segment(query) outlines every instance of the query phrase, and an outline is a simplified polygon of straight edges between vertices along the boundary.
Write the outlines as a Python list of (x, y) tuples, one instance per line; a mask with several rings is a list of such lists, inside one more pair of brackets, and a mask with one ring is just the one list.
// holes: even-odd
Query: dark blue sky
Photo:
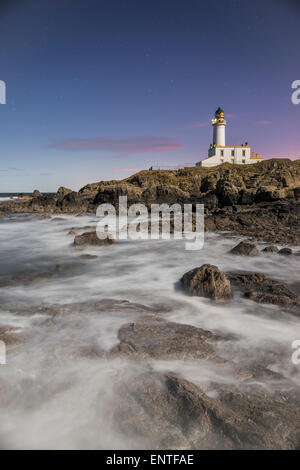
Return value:
[(44, 191), (56, 190), (60, 184), (76, 189), (89, 182), (110, 178), (123, 178), (136, 171), (156, 164), (165, 165), (192, 163), (206, 156), (212, 137), (210, 121), (216, 108), (221, 105), (227, 115), (227, 144), (239, 145), (247, 140), (257, 153), (267, 156), (300, 156), (299, 128), (300, 107), (291, 103), (291, 83), (300, 78), (300, 2), (285, 0), (217, 0), (213, 1), (179, 0), (11, 0), (0, 4), (0, 78), (7, 84), (7, 105), (0, 105), (1, 139), (0, 191), (30, 191), (36, 187)]

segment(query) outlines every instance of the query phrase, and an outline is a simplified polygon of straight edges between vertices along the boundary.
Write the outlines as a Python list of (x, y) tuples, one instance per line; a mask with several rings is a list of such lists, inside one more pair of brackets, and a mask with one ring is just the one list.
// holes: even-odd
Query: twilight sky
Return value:
[(227, 145), (239, 145), (246, 141), (260, 154), (266, 157), (300, 157), (300, 106), (291, 103), (292, 81), (300, 79), (300, 1), (293, 0), (44, 0), (2, 0), (0, 6), (0, 79), (7, 83), (7, 103), (0, 106), (0, 192), (31, 191), (36, 188), (45, 191), (55, 191), (60, 184), (77, 190), (86, 183), (106, 179), (124, 178), (137, 171), (155, 165), (190, 165), (207, 156), (207, 149), (212, 139), (211, 119), (217, 106), (224, 107), (227, 122)]

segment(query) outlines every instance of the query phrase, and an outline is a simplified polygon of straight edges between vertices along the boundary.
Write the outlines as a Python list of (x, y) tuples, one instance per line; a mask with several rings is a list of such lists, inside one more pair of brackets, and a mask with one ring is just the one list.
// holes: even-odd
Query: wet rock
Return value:
[(278, 251), (278, 247), (274, 245), (272, 245), (265, 247), (262, 251), (262, 252), (271, 253), (277, 253)]
[(56, 264), (56, 266), (55, 267), (57, 272), (62, 272), (70, 270), (75, 270), (73, 269), (79, 268), (77, 267), (81, 265), (78, 263), (59, 263), (61, 264)]
[(165, 321), (163, 319), (148, 316), (123, 326), (119, 331), (118, 337), (120, 341), (119, 345), (113, 349), (112, 355), (128, 356), (139, 360), (147, 358), (168, 359), (181, 359), (194, 358), (211, 359), (217, 357), (213, 347), (210, 343), (221, 338), (209, 331), (208, 331), (188, 325)]
[(238, 273), (227, 273), (228, 278), (233, 286), (237, 286), (244, 292), (245, 296), (259, 303), (272, 304), (287, 307), (291, 307), (297, 304), (299, 297), (283, 284), (270, 278), (262, 273), (236, 272)]
[(35, 198), (42, 196), (43, 195), (39, 192), (41, 191), (35, 190), (34, 190), (32, 194), (32, 197)]
[[(268, 393), (265, 388), (259, 386), (250, 388), (245, 385), (216, 386), (213, 397), (205, 393), (200, 387), (185, 379), (172, 373), (161, 373), (149, 371), (132, 378), (118, 387), (114, 419), (118, 427), (126, 436), (131, 438), (142, 447), (164, 449), (169, 448), (198, 449), (294, 449), (298, 447), (299, 437), (300, 410), (288, 397), (277, 394)], [(201, 377), (201, 366), (199, 372)]]
[(181, 283), (183, 287), (190, 295), (207, 297), (217, 301), (230, 298), (231, 294), (230, 282), (224, 274), (216, 266), (205, 264), (200, 267), (195, 268), (184, 274), (181, 279)]
[(77, 227), (72, 227), (65, 230), (68, 230), (68, 235), (75, 235), (80, 234), (84, 232), (91, 232), (96, 231), (96, 225), (85, 225), (87, 226)]
[(280, 249), (278, 253), (281, 255), (291, 255), (293, 253), (292, 249), (291, 249), (287, 247)]
[[(0, 326), (0, 341), (3, 341), (7, 347), (13, 346), (21, 342), (22, 340), (22, 335), (18, 332), (20, 332), (20, 329), (15, 327), (7, 326)], [(0, 365), (1, 367), (1, 362)]]
[(84, 255), (80, 255), (79, 258), (82, 259), (88, 260), (89, 259), (94, 259), (99, 258), (95, 255), (87, 254), (82, 254)]
[(51, 272), (42, 272), (38, 273), (23, 273), (15, 275), (11, 278), (2, 282), (0, 286), (13, 286), (21, 284), (26, 285), (28, 285), (34, 283), (44, 282), (52, 279), (57, 276), (56, 275), (55, 273)]
[(247, 256), (258, 256), (259, 253), (257, 247), (253, 244), (246, 242), (244, 242), (242, 241), (229, 252), (236, 255)]
[(80, 235), (76, 235), (74, 239), (74, 246), (78, 249), (84, 248), (90, 246), (100, 247), (101, 246), (111, 245), (115, 242), (113, 238), (108, 238), (102, 239), (98, 238), (96, 232), (86, 232)]
[(54, 278), (55, 276), (55, 274), (51, 272), (42, 272), (28, 278), (24, 278), (24, 282), (27, 283), (43, 282)]
[(62, 222), (66, 220), (65, 218), (61, 217), (53, 217), (52, 219), (51, 217), (51, 222)]

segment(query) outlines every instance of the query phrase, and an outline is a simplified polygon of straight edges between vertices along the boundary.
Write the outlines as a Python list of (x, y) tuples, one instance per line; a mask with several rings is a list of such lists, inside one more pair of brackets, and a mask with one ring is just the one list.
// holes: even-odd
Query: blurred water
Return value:
[[(207, 329), (232, 338), (216, 346), (219, 355), (231, 361), (248, 364), (267, 360), (269, 366), (289, 377), (291, 366), (292, 342), (300, 337), (300, 319), (274, 306), (259, 305), (236, 294), (231, 302), (215, 304), (206, 299), (187, 296), (175, 287), (179, 279), (188, 270), (206, 263), (214, 264), (224, 271), (242, 270), (259, 271), (276, 279), (295, 285), (299, 278), (299, 257), (264, 254), (253, 258), (232, 256), (229, 251), (240, 240), (219, 234), (206, 234), (204, 250), (186, 252), (183, 241), (122, 241), (108, 247), (76, 251), (72, 245), (73, 237), (68, 235), (70, 228), (91, 225), (97, 220), (92, 216), (76, 217), (64, 215), (62, 221), (54, 221), (37, 216), (13, 215), (0, 219), (0, 327), (13, 327), (21, 343), (8, 349), (7, 365), (0, 367), (0, 446), (4, 448), (118, 448), (134, 446), (127, 436), (120, 435), (110, 422), (114, 406), (113, 391), (116, 377), (124, 376), (128, 379), (148, 365), (136, 367), (124, 360), (101, 360), (101, 351), (109, 351), (118, 341), (117, 334), (121, 325), (138, 318), (144, 310), (124, 304), (106, 308), (107, 299), (137, 303), (159, 312), (166, 319)], [(175, 370), (195, 383), (205, 386), (219, 375), (221, 382), (234, 381), (231, 371), (223, 367), (223, 376), (208, 365), (169, 361), (157, 361), (152, 366), (160, 370)], [(15, 275), (32, 276), (42, 272), (51, 273), (55, 276), (43, 282), (6, 284)], [(83, 352), (91, 347), (96, 354), (96, 359)], [(56, 264), (67, 265), (67, 269), (57, 272)], [(80, 258), (83, 253), (97, 256), (90, 259)], [(103, 308), (96, 307), (94, 302), (102, 302)], [(79, 309), (75, 305), (85, 302)], [(64, 311), (66, 304), (71, 307)]]

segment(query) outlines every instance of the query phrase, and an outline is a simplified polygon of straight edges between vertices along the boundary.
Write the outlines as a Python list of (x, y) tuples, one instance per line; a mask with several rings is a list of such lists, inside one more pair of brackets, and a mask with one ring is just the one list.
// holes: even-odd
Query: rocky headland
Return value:
[(140, 172), (122, 180), (102, 181), (85, 185), (78, 192), (62, 187), (54, 194), (42, 194), (35, 189), (31, 197), (22, 196), (17, 200), (9, 201), (0, 206), (0, 214), (14, 213), (71, 214), (95, 213), (97, 206), (102, 203), (111, 203), (118, 207), (118, 196), (127, 196), (128, 204), (142, 203), (149, 207), (154, 203), (188, 203), (192, 204), (203, 203), (205, 208), (205, 229), (209, 231), (228, 231), (256, 239), (277, 243), (296, 245), (300, 243), (300, 160), (292, 161), (285, 159), (271, 159), (254, 165), (236, 166), (225, 164), (212, 168), (191, 167), (173, 171), (149, 170)]

